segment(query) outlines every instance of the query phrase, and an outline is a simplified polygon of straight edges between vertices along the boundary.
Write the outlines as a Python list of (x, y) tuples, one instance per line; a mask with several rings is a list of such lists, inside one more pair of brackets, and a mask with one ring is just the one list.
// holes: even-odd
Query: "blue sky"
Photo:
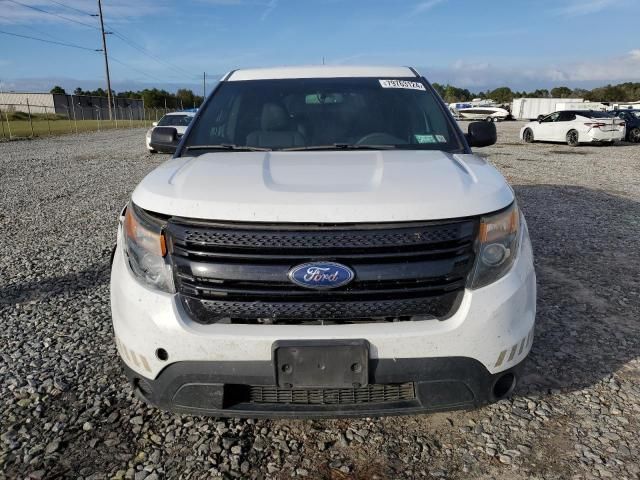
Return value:
[[(213, 77), (233, 68), (244, 67), (321, 63), (323, 56), (329, 64), (397, 64), (417, 66), (431, 81), (447, 82), (476, 91), (503, 85), (519, 89), (562, 85), (586, 87), (640, 79), (640, 13), (636, 0), (184, 0), (103, 0), (107, 28), (120, 34), (108, 36), (113, 86), (117, 90), (155, 85), (172, 89), (183, 86), (201, 90), (202, 71)], [(48, 90), (54, 82), (67, 88), (104, 86), (104, 63), (99, 53), (0, 34), (0, 80), (3, 90)], [(102, 47), (96, 19), (80, 12), (95, 13), (97, 0), (0, 0), (0, 31), (69, 43), (91, 49)], [(25, 4), (90, 26), (30, 9)]]

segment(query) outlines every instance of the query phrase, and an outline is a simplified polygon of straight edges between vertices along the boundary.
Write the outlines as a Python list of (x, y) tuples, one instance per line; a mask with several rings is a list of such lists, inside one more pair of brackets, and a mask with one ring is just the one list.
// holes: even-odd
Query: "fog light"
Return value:
[(508, 254), (506, 247), (501, 244), (495, 243), (484, 246), (482, 253), (482, 260), (486, 265), (491, 266), (498, 266), (507, 258)]

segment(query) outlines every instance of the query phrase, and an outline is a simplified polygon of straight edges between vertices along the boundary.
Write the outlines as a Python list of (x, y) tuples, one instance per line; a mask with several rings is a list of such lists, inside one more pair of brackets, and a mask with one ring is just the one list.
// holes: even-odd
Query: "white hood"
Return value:
[(513, 192), (498, 171), (483, 160), (473, 155), (454, 155), (436, 151), (416, 151), (389, 150), (385, 151), (253, 152), (213, 152), (194, 157), (173, 158), (154, 170), (138, 185), (132, 196), (133, 202), (144, 209), (163, 214), (202, 219), (259, 222), (296, 222), (319, 223), (381, 222), (446, 219), (483, 214), (501, 209), (513, 201)]

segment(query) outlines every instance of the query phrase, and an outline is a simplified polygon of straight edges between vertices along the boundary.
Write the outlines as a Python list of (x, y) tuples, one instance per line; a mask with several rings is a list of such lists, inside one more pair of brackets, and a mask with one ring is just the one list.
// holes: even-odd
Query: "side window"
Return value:
[(557, 121), (557, 120), (559, 116), (559, 112), (555, 112), (542, 119), (541, 123), (553, 122)]
[(562, 111), (564, 112), (560, 112), (560, 114), (557, 120), (557, 121), (561, 122), (572, 121), (576, 119), (576, 114), (572, 112)]

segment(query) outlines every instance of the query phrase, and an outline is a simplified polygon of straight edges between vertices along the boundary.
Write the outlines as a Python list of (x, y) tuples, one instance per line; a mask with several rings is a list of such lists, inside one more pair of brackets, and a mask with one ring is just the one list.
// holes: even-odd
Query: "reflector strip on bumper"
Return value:
[(144, 368), (146, 371), (151, 372), (150, 366), (145, 356), (128, 349), (117, 337), (114, 337), (117, 348), (121, 357), (127, 360), (135, 365), (139, 368)]
[(509, 363), (521, 356), (525, 348), (529, 349), (533, 341), (534, 333), (534, 328), (532, 328), (527, 335), (509, 349), (506, 349), (500, 352), (496, 361), (494, 367), (498, 367), (502, 365), (509, 351), (509, 355), (506, 363)]

